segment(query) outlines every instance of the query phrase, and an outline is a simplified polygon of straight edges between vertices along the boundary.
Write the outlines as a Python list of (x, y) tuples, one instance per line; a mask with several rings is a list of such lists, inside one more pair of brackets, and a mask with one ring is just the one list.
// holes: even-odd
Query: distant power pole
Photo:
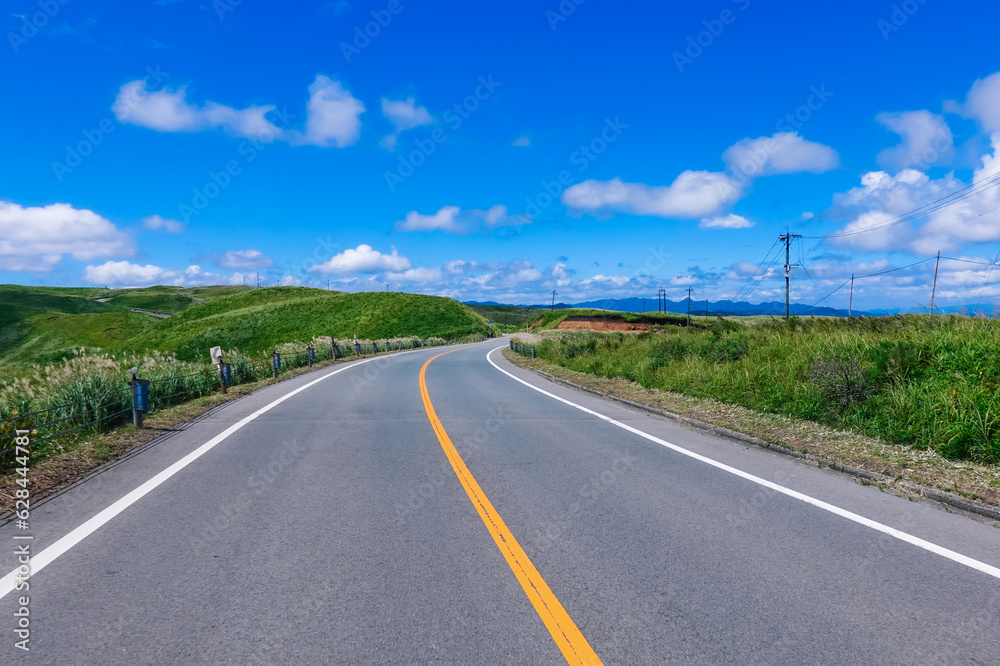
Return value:
[(789, 319), (790, 289), (790, 269), (799, 265), (797, 264), (790, 264), (790, 243), (793, 238), (800, 238), (802, 234), (791, 234), (786, 228), (786, 234), (779, 236), (779, 240), (785, 243), (786, 249), (785, 275), (786, 289), (786, 311), (785, 318)]
[(551, 311), (555, 312), (554, 311), (554, 303), (555, 297), (557, 293), (554, 289), (552, 292), (552, 298)]
[(936, 285), (941, 252), (939, 250), (937, 254), (937, 259), (936, 263), (932, 291), (932, 295), (930, 305), (930, 310), (929, 314), (933, 315), (934, 305), (936, 290)]
[(687, 290), (688, 294), (687, 315), (687, 326), (690, 327), (691, 319), (690, 311), (691, 309), (691, 298), (692, 288), (688, 286)]
[(855, 275), (852, 273), (851, 282), (851, 286), (849, 304), (849, 320), (852, 316), (853, 297), (854, 283)]

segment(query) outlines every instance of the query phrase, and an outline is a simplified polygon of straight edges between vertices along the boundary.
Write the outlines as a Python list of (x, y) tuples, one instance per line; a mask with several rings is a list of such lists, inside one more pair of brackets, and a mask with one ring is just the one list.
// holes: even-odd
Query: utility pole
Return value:
[(554, 303), (555, 297), (557, 293), (554, 289), (552, 292), (552, 298), (551, 311), (555, 312), (554, 311)]
[(687, 315), (687, 326), (690, 327), (691, 321), (690, 308), (691, 310), (691, 298), (692, 288), (688, 286), (687, 290), (688, 294)]
[(849, 320), (852, 316), (853, 294), (855, 274), (852, 274), (851, 281), (851, 285), (849, 305)]
[(790, 243), (793, 238), (800, 238), (802, 234), (791, 234), (786, 227), (786, 234), (779, 235), (779, 240), (785, 243), (786, 249), (785, 275), (786, 289), (786, 311), (785, 318), (789, 320), (790, 294), (790, 269), (799, 265), (797, 264), (790, 264)]
[(930, 314), (933, 315), (934, 305), (936, 290), (936, 285), (941, 252), (938, 250), (937, 256), (937, 260), (935, 266), (935, 270), (932, 291), (932, 296), (930, 304)]
[(257, 271), (256, 276), (256, 283), (258, 289), (260, 286), (260, 280), (259, 271)]

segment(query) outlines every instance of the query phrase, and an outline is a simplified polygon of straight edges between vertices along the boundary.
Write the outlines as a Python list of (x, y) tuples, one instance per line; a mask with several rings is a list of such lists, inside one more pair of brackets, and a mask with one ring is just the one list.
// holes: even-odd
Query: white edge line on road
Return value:
[[(56, 541), (30, 560), (30, 576), (34, 575), (168, 479), (249, 423), (278, 405), (301, 392), (339, 373), (362, 364), (426, 350), (422, 349), (402, 352), (386, 356), (377, 356), (355, 362), (328, 373), (288, 393), (266, 405), (228, 428), (151, 478)], [(19, 571), (15, 569), (0, 580), (0, 599), (14, 590)]]
[(542, 389), (502, 369), (492, 360), (491, 355), (498, 350), (506, 348), (506, 345), (489, 351), (485, 357), (495, 369), (526, 386), (547, 396), (598, 418), (662, 446), (709, 465), (852, 521), (991, 576), (1000, 579), (1000, 569), (891, 527), (748, 473), (681, 447), (644, 432)]

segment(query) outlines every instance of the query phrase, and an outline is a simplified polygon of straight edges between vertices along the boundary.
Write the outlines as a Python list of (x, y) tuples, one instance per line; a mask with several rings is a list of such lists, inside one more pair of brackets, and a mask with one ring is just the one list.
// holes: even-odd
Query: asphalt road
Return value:
[[(544, 584), (581, 638), (605, 664), (1000, 664), (1000, 577), (1000, 530), (992, 524), (861, 486), (842, 475), (697, 431), (585, 393), (554, 385), (508, 364), (494, 349), (496, 340), (441, 355), (426, 368), (426, 393), (463, 466), (451, 464), (421, 397), (420, 370), (440, 349), (404, 353), (304, 374), (222, 407), (31, 509), (32, 552), (44, 566), (30, 577), (30, 652), (14, 648), (19, 593), (0, 585), (0, 663), (79, 664), (560, 664), (568, 661), (531, 595)], [(741, 472), (744, 477), (673, 449), (529, 388), (500, 370), (632, 428)], [(14, 523), (0, 525), (0, 573), (16, 568)], [(802, 496), (899, 531), (910, 542), (806, 501)], [(232, 427), (296, 389), (303, 389), (221, 438)], [(512, 536), (523, 551), (516, 565), (502, 554)], [(921, 545), (921, 539), (970, 559), (959, 562)], [(512, 567), (523, 565), (539, 576), (526, 585)], [(476, 481), (478, 504), (459, 478)], [(781, 492), (745, 477), (780, 485)], [(481, 514), (484, 497), (494, 513)]]

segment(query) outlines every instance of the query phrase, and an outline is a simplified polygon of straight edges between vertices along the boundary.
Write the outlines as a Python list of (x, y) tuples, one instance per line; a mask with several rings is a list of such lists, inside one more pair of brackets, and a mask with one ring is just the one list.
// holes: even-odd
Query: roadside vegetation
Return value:
[[(131, 421), (130, 368), (138, 368), (140, 378), (151, 381), (152, 409), (157, 411), (220, 391), (218, 369), (210, 363), (209, 349), (218, 346), (225, 350), (224, 360), (232, 366), (232, 385), (250, 385), (271, 379), (271, 351), (282, 354), (282, 373), (308, 365), (306, 350), (311, 343), (317, 361), (332, 360), (331, 337), (340, 344), (339, 357), (356, 354), (355, 335), (362, 354), (383, 353), (388, 341), (395, 350), (421, 344), (436, 344), (487, 334), (487, 321), (471, 309), (451, 299), (410, 294), (380, 292), (351, 294), (296, 287), (255, 288), (227, 287), (187, 289), (166, 287), (132, 290), (38, 288), (0, 285), (0, 471), (12, 463), (8, 444), (15, 428), (32, 429), (35, 461), (66, 453)], [(131, 307), (172, 314), (165, 318), (132, 311)]]
[(956, 316), (905, 315), (885, 318), (760, 320), (747, 324), (728, 319), (693, 327), (666, 326), (648, 333), (624, 335), (587, 332), (552, 332), (534, 340), (538, 356), (568, 369), (605, 377), (629, 379), (643, 386), (738, 405), (757, 411), (792, 416), (869, 435), (889, 443), (929, 449), (950, 460), (968, 460), (991, 464), (1000, 463), (1000, 322)]

